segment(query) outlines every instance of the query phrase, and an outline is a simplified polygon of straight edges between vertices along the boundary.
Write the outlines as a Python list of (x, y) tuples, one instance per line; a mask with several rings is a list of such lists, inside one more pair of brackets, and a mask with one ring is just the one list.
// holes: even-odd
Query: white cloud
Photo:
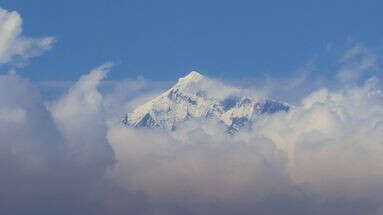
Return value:
[(26, 114), (25, 110), (22, 109), (18, 107), (14, 109), (13, 107), (12, 109), (7, 107), (5, 108), (0, 109), (0, 119), (1, 121), (12, 122), (20, 122), (25, 120)]
[[(91, 115), (97, 114), (101, 110), (102, 106), (102, 96), (97, 89), (97, 88), (100, 83), (106, 76), (113, 64), (109, 63), (106, 63), (97, 68), (92, 70), (90, 74), (82, 76), (79, 81), (72, 86), (69, 90), (69, 92), (65, 95), (53, 105), (52, 110), (53, 114), (57, 120), (65, 121), (66, 119), (76, 118), (77, 120), (81, 120), (81, 118), (85, 118)], [(87, 119), (82, 119), (85, 121)]]
[[(2, 175), (8, 176), (1, 179), (2, 189), (11, 205), (24, 205), (17, 200), (28, 200), (32, 195), (21, 191), (31, 189), (26, 181), (36, 181), (30, 185), (43, 192), (34, 205), (48, 201), (55, 202), (53, 196), (63, 196), (58, 208), (70, 212), (125, 214), (129, 212), (149, 214), (177, 214), (187, 212), (194, 214), (218, 213), (223, 214), (241, 213), (246, 214), (262, 211), (272, 214), (283, 212), (304, 214), (314, 210), (328, 214), (361, 213), (378, 214), (379, 203), (383, 201), (382, 188), (383, 171), (382, 160), (383, 109), (382, 94), (376, 78), (369, 79), (363, 86), (346, 87), (338, 90), (323, 89), (315, 91), (301, 99), (301, 103), (288, 113), (276, 114), (258, 121), (251, 132), (241, 132), (235, 136), (226, 135), (221, 123), (211, 122), (189, 121), (174, 132), (127, 128), (108, 123), (111, 112), (115, 113), (116, 109), (108, 110), (113, 100), (115, 105), (125, 105), (126, 99), (133, 101), (142, 94), (135, 94), (153, 82), (123, 83), (123, 88), (131, 91), (119, 93), (120, 85), (106, 95), (98, 90), (99, 85), (110, 69), (111, 64), (104, 64), (85, 75), (69, 89), (68, 93), (55, 100), (49, 107), (49, 113), (35, 90), (28, 82), (13, 74), (0, 77), (0, 111), (0, 126)], [(11, 185), (18, 178), (18, 184), (24, 184), (16, 193)], [(15, 167), (24, 171), (16, 174), (11, 172)], [(53, 186), (44, 189), (46, 180)], [(358, 210), (347, 206), (352, 204), (358, 206)], [(340, 204), (339, 199), (346, 203)]]
[(46, 196), (52, 197), (50, 189), (55, 190), (49, 185), (40, 182), (42, 181), (54, 181), (55, 176), (61, 172), (51, 172), (59, 167), (58, 163), (63, 157), (63, 153), (60, 149), (64, 142), (62, 137), (55, 127), (50, 114), (46, 109), (43, 104), (36, 89), (27, 81), (14, 74), (0, 75), (0, 176), (0, 200), (0, 212), (3, 213), (5, 208), (16, 208), (20, 207), (20, 203), (31, 201), (31, 204), (38, 204)]
[[(256, 201), (268, 195), (286, 191), (289, 181), (284, 169), (284, 159), (283, 152), (277, 150), (270, 141), (253, 137), (250, 141), (233, 140), (226, 134), (222, 128), (218, 129), (216, 124), (202, 124), (187, 125), (183, 130), (170, 134), (159, 131), (137, 130), (120, 127), (114, 127), (108, 133), (108, 140), (112, 144), (118, 162), (111, 172), (112, 177), (119, 182), (122, 186), (135, 191), (144, 191), (152, 196), (156, 202), (179, 202), (184, 203), (185, 199), (191, 202), (245, 203)], [(243, 197), (252, 196), (251, 200)]]
[(0, 64), (10, 63), (12, 60), (16, 60), (18, 64), (22, 63), (29, 58), (34, 57), (41, 55), (44, 51), (49, 50), (54, 42), (54, 38), (50, 37), (38, 38), (29, 38), (22, 35), (22, 19), (18, 13), (14, 11), (10, 12), (4, 9), (0, 8)]
[(342, 65), (340, 69), (337, 72), (336, 76), (339, 81), (346, 83), (354, 82), (359, 80), (366, 73), (376, 70), (378, 66), (377, 56), (368, 49), (368, 48), (361, 44), (357, 44), (350, 49), (341, 57), (340, 62)]
[(380, 188), (374, 191), (370, 190), (379, 181), (383, 179), (383, 168), (382, 161), (383, 146), (381, 141), (383, 137), (382, 129), (383, 115), (383, 109), (382, 94), (374, 80), (370, 79), (361, 87), (348, 88), (337, 91), (331, 91), (324, 89), (314, 92), (308, 97), (303, 99), (302, 105), (287, 114), (276, 115), (259, 124), (253, 132), (259, 132), (274, 142), (278, 148), (288, 152), (289, 156), (289, 174), (298, 183), (309, 183), (311, 188), (324, 195), (343, 195), (352, 198), (363, 198), (373, 192), (380, 196)]
[(97, 88), (112, 67), (112, 63), (106, 63), (91, 71), (89, 74), (83, 76), (69, 89), (68, 93), (64, 95), (56, 101), (51, 104), (49, 108), (56, 124), (58, 128), (67, 140), (66, 144), (69, 151), (74, 153), (73, 159), (77, 161), (79, 165), (86, 166), (91, 164), (95, 169), (95, 171), (102, 171), (102, 168), (110, 164), (113, 159), (113, 154), (106, 140), (106, 129), (105, 112), (103, 108), (103, 97), (99, 92)]

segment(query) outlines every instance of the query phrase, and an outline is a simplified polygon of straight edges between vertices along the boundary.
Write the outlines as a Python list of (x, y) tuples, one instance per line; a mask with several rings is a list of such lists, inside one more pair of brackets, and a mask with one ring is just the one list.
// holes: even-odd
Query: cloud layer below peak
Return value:
[[(382, 91), (376, 78), (370, 78), (359, 86), (349, 86), (336, 90), (321, 88), (302, 98), (300, 103), (287, 113), (275, 114), (258, 120), (250, 131), (243, 131), (234, 136), (227, 135), (221, 124), (213, 121), (202, 122), (190, 120), (174, 132), (159, 130), (137, 129), (122, 127), (113, 116), (118, 116), (130, 106), (129, 102), (145, 101), (142, 97), (152, 97), (154, 92), (142, 90), (154, 85), (146, 81), (114, 83), (110, 91), (99, 91), (99, 85), (110, 69), (110, 64), (104, 64), (85, 75), (62, 96), (47, 104), (40, 98), (39, 93), (32, 84), (15, 74), (1, 75), (0, 80), (0, 97), (1, 101), (0, 110), (2, 176), (1, 209), (6, 212), (18, 209), (22, 215), (32, 208), (37, 212), (69, 212), (122, 214), (127, 213), (160, 214), (177, 214), (181, 213), (200, 214), (212, 213), (217, 214), (273, 214), (287, 211), (296, 214), (304, 214), (314, 212), (332, 214), (346, 213), (353, 214), (380, 214), (383, 199), (382, 182), (383, 126), (383, 112)], [(55, 196), (61, 196), (59, 200), (55, 201)], [(47, 200), (51, 208), (46, 209)], [(130, 89), (125, 92), (118, 89)]]

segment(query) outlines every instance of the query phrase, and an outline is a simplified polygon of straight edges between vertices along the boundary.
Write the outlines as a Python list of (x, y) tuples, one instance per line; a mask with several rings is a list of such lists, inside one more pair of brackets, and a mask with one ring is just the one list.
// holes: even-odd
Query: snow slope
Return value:
[(179, 124), (189, 119), (212, 120), (218, 120), (226, 125), (229, 133), (236, 133), (240, 128), (251, 126), (251, 122), (257, 119), (260, 115), (271, 114), (281, 111), (288, 111), (290, 107), (287, 104), (271, 100), (254, 98), (246, 94), (244, 90), (226, 86), (219, 82), (208, 78), (202, 75), (194, 71), (179, 79), (177, 83), (167, 91), (150, 101), (136, 108), (133, 112), (126, 114), (122, 122), (127, 126), (137, 127), (160, 128), (171, 130), (175, 130)]

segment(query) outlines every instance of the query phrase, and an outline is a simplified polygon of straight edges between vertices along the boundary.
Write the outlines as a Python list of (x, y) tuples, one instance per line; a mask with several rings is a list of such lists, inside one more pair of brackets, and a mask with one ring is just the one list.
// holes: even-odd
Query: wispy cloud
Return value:
[(35, 57), (40, 55), (47, 50), (51, 48), (55, 40), (53, 37), (36, 38), (32, 38), (26, 37), (22, 35), (22, 19), (20, 15), (15, 11), (10, 12), (4, 9), (0, 8), (0, 64), (11, 63), (11, 62), (18, 66), (23, 65), (24, 62), (30, 58)]
[(378, 69), (378, 61), (377, 56), (366, 47), (362, 44), (356, 44), (345, 53), (340, 59), (341, 67), (337, 72), (336, 76), (339, 81), (346, 83), (354, 82), (359, 80), (363, 75), (370, 75), (362, 73), (370, 73)]

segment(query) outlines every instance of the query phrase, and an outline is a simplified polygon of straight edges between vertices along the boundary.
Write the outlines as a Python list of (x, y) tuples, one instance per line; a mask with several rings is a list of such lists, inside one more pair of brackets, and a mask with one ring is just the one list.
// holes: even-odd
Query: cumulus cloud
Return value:
[[(76, 214), (81, 213), (103, 214), (114, 210), (115, 203), (109, 206), (111, 201), (119, 195), (124, 199), (134, 203), (119, 203), (119, 207), (124, 208), (127, 204), (132, 212), (142, 210), (145, 198), (135, 194), (131, 194), (122, 188), (117, 189), (113, 183), (105, 181), (106, 168), (114, 162), (113, 153), (106, 140), (106, 126), (103, 122), (101, 103), (102, 97), (96, 88), (100, 81), (106, 74), (111, 64), (105, 64), (83, 77), (71, 88), (69, 92), (47, 106), (41, 97), (36, 87), (26, 80), (15, 74), (0, 75), (0, 175), (0, 214), (28, 214), (32, 213), (47, 214)], [(104, 209), (108, 209), (105, 213)]]
[[(365, 195), (369, 191), (359, 192), (362, 187), (380, 180), (382, 176), (380, 155), (383, 151), (381, 125), (383, 120), (382, 103), (382, 92), (376, 85), (376, 79), (370, 79), (361, 87), (348, 88), (347, 90), (331, 91), (324, 89), (314, 92), (309, 96), (303, 99), (301, 106), (288, 113), (274, 116), (263, 122), (257, 127), (264, 135), (272, 140), (278, 148), (288, 152), (290, 165), (290, 176), (300, 183), (312, 183), (322, 192), (326, 191), (349, 196), (356, 195)], [(337, 191), (342, 188), (342, 192)]]
[[(108, 138), (116, 154), (117, 164), (111, 173), (112, 177), (128, 188), (137, 191), (144, 191), (152, 196), (156, 201), (175, 202), (179, 201), (184, 202), (186, 198), (189, 201), (205, 202), (238, 203), (251, 200), (244, 196), (252, 196), (251, 202), (267, 194), (282, 192), (288, 182), (288, 178), (284, 169), (285, 158), (282, 151), (278, 151), (270, 141), (254, 138), (247, 142), (241, 140), (235, 141), (226, 135), (223, 129), (210, 134), (203, 129), (211, 130), (216, 128), (208, 128), (215, 125), (206, 125), (202, 128), (190, 125), (179, 133), (169, 134), (144, 130), (140, 131), (123, 128), (114, 128), (109, 131)], [(222, 138), (213, 135), (220, 134)]]
[(56, 190), (48, 182), (54, 179), (56, 174), (55, 172), (50, 173), (51, 170), (58, 168), (59, 165), (57, 161), (62, 158), (61, 148), (63, 145), (63, 138), (55, 127), (50, 114), (46, 109), (39, 97), (38, 93), (31, 84), (14, 74), (0, 76), (0, 154), (0, 173), (2, 176), (0, 179), (0, 208), (11, 208), (15, 209), (20, 207), (20, 204), (39, 205), (43, 203), (39, 200), (47, 196), (52, 197), (50, 190)]
[(106, 140), (106, 125), (104, 116), (103, 101), (103, 97), (99, 92), (97, 88), (112, 67), (112, 63), (106, 63), (95, 69), (88, 74), (81, 77), (79, 81), (72, 86), (67, 93), (51, 104), (49, 108), (51, 112), (57, 127), (66, 139), (68, 148), (73, 154), (73, 159), (77, 160), (79, 165), (87, 166), (89, 171), (94, 167), (94, 171), (98, 171), (110, 164), (113, 160), (113, 154)]
[(27, 59), (41, 55), (44, 51), (49, 50), (54, 42), (54, 37), (34, 38), (29, 38), (22, 35), (22, 19), (20, 15), (15, 11), (10, 12), (4, 9), (0, 8), (0, 64), (10, 63), (12, 61), (16, 61), (17, 64), (23, 63)]
[[(250, 131), (243, 131), (234, 136), (226, 134), (222, 124), (212, 121), (190, 121), (180, 126), (176, 132), (122, 127), (116, 117), (113, 123), (109, 116), (122, 116), (117, 110), (122, 110), (132, 101), (136, 104), (143, 100), (141, 95), (154, 95), (152, 90), (144, 90), (154, 83), (142, 80), (118, 83), (115, 89), (104, 93), (98, 89), (112, 66), (107, 63), (93, 70), (71, 86), (67, 93), (45, 106), (36, 89), (27, 81), (14, 74), (1, 76), (1, 86), (13, 93), (1, 93), (0, 118), (2, 146), (2, 173), (8, 177), (2, 178), (3, 189), (0, 198), (9, 206), (7, 210), (18, 207), (26, 210), (34, 207), (36, 211), (43, 211), (43, 201), (53, 205), (49, 212), (59, 211), (104, 214), (140, 213), (145, 214), (234, 214), (274, 214), (283, 212), (297, 214), (378, 214), (383, 200), (382, 181), (383, 174), (382, 157), (383, 111), (382, 93), (378, 79), (373, 77), (360, 86), (346, 87), (334, 90), (324, 88), (314, 91), (288, 112), (271, 115), (258, 120)], [(40, 201), (27, 202), (38, 189)], [(24, 185), (17, 191), (12, 184)], [(31, 186), (26, 181), (34, 181)], [(62, 196), (59, 201), (54, 196)], [(47, 181), (52, 185), (46, 188)], [(165, 85), (159, 84), (158, 90)]]

